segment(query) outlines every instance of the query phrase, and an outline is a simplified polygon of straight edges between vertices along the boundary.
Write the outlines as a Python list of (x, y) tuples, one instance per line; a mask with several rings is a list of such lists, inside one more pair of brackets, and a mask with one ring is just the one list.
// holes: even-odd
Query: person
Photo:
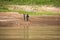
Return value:
[(27, 13), (26, 17), (26, 21), (30, 20), (29, 19), (29, 15)]
[(25, 20), (25, 14), (23, 14), (24, 16), (24, 22)]

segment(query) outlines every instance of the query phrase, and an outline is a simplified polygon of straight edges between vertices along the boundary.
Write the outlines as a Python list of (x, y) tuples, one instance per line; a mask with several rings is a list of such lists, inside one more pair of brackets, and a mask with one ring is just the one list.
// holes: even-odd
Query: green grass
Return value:
[(11, 5), (11, 4), (20, 5), (33, 5), (31, 4), (36, 5), (51, 5), (60, 6), (60, 0), (0, 0), (0, 4)]
[(56, 15), (60, 16), (60, 13), (48, 12), (49, 11), (39, 12), (31, 12), (20, 10), (12, 10), (4, 9), (0, 9), (0, 12), (18, 12), (20, 14), (28, 14), (34, 16), (46, 15)]
[(19, 11), (19, 13), (27, 14), (36, 16), (43, 15), (60, 15), (60, 13), (48, 12), (49, 11), (39, 12), (31, 12), (23, 11)]

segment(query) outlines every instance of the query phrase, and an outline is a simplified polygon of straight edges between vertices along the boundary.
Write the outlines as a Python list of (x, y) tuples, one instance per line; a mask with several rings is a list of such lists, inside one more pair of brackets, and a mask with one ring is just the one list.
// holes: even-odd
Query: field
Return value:
[[(23, 15), (21, 14), (15, 14), (13, 11), (13, 14), (11, 13), (8, 14), (8, 11), (7, 13), (3, 12), (0, 12), (0, 40), (60, 40), (60, 16), (51, 15), (49, 16), (44, 15), (46, 16), (43, 15), (39, 16), (31, 16), (31, 14), (28, 22), (23, 20)], [(3, 16), (3, 17), (2, 18), (2, 16)]]

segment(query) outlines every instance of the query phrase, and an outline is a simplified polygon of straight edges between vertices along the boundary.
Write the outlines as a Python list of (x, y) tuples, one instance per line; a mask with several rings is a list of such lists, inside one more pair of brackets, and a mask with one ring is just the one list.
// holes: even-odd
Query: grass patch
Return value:
[(49, 11), (39, 12), (31, 12), (20, 10), (10, 10), (6, 9), (2, 8), (4, 9), (0, 9), (0, 12), (18, 12), (20, 14), (27, 14), (35, 16), (46, 15), (60, 15), (60, 13), (48, 12)]
[(23, 11), (19, 11), (19, 13), (27, 14), (36, 16), (43, 15), (60, 15), (60, 13), (48, 12), (47, 11), (43, 12), (31, 12)]
[(0, 4), (9, 5), (15, 4), (16, 5), (53, 5), (59, 7), (60, 7), (60, 0), (0, 0)]

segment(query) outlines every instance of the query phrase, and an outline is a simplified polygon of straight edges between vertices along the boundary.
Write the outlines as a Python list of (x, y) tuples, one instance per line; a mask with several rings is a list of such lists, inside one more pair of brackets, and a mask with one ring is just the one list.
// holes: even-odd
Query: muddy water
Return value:
[(60, 27), (58, 26), (22, 26), (18, 27), (0, 27), (0, 40), (60, 40)]

